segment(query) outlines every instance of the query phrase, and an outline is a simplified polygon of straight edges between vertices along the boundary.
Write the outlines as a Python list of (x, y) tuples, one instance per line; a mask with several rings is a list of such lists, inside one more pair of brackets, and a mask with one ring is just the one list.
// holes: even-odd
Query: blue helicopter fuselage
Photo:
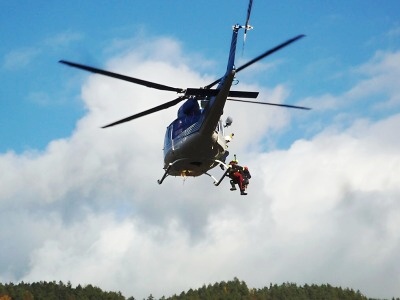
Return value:
[[(235, 76), (235, 65), (234, 67), (238, 31), (242, 27), (236, 24), (233, 28), (231, 43), (226, 72), (219, 82), (217, 89), (218, 92), (216, 96), (212, 96), (205, 99), (198, 99), (194, 97), (189, 98), (178, 110), (178, 118), (171, 123), (167, 128), (164, 143), (164, 168), (169, 175), (176, 176), (200, 176), (216, 166), (226, 158), (227, 144), (224, 133), (224, 127), (220, 119)], [(207, 104), (201, 109), (198, 101), (202, 101)]]
[(167, 128), (164, 143), (164, 169), (170, 167), (167, 174), (175, 176), (200, 176), (217, 165), (220, 160), (226, 155), (227, 147), (224, 132), (224, 127), (220, 119), (235, 73), (233, 69), (224, 79), (218, 87), (219, 91), (217, 95), (207, 99), (205, 107), (201, 109), (197, 98), (193, 97), (189, 98), (178, 110), (178, 118), (171, 123)]

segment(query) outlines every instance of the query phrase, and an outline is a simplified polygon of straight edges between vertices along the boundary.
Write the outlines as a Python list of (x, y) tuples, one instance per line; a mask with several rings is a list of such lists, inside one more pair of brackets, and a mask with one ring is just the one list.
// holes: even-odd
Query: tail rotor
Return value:
[(243, 42), (242, 53), (243, 55), (245, 43), (247, 34), (247, 31), (253, 29), (253, 28), (250, 24), (249, 26), (249, 21), (251, 13), (252, 6), (253, 2), (253, 0), (249, 0), (249, 3), (247, 13), (246, 22), (243, 28), (244, 28), (244, 35)]

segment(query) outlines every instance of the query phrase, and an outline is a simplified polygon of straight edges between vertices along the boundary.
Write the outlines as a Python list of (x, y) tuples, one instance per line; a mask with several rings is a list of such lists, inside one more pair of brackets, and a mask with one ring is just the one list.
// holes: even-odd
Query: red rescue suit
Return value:
[(248, 184), (251, 177), (250, 173), (247, 167), (242, 167), (238, 165), (236, 161), (231, 161), (230, 164), (231, 169), (228, 176), (231, 178), (231, 183), (232, 187), (231, 190), (236, 190), (235, 184), (238, 184), (240, 191), (242, 195), (246, 195), (245, 189), (246, 189)]

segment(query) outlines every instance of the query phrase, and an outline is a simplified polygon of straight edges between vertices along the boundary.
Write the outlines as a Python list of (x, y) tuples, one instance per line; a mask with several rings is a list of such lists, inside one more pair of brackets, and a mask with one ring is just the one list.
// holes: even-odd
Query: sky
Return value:
[[(165, 128), (176, 116), (176, 107), (110, 129), (99, 129), (103, 125), (176, 98), (174, 94), (94, 75), (59, 64), (61, 58), (176, 87), (200, 87), (212, 82), (225, 72), (232, 25), (246, 21), (247, 1), (151, 1), (1, 1), (0, 6), (0, 74), (2, 81), (0, 88), (0, 282), (69, 281), (74, 285), (94, 284), (105, 290), (121, 291), (126, 297), (168, 296), (209, 283), (237, 278), (256, 288), (287, 282), (302, 284), (329, 284), (359, 290), (369, 297), (388, 298), (400, 296), (400, 139), (400, 42), (399, 1), (254, 1), (250, 24), (255, 28), (248, 33), (243, 51), (243, 37), (238, 41), (237, 66), (299, 33), (307, 37), (237, 74), (238, 89), (260, 91), (258, 100), (307, 106), (313, 110), (305, 111), (229, 102), (225, 107), (223, 118), (231, 115), (233, 123), (229, 129), (235, 136), (228, 149), (237, 155), (240, 163), (248, 166), (252, 174), (247, 197), (230, 191), (228, 180), (215, 188), (208, 176), (193, 178), (168, 177), (160, 187), (156, 182), (163, 174), (162, 148)], [(221, 175), (221, 169), (210, 171), (217, 177)]]

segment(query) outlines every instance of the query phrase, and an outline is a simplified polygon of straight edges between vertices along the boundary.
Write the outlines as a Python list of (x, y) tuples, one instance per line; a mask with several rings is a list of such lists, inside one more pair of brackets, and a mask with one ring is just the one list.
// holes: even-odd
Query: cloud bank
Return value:
[[(216, 189), (208, 177), (182, 179), (170, 177), (159, 187), (155, 180), (162, 176), (162, 152), (164, 129), (174, 118), (178, 107), (103, 131), (100, 126), (172, 99), (177, 96), (91, 74), (82, 86), (82, 97), (88, 113), (77, 123), (74, 133), (64, 139), (50, 141), (45, 151), (16, 154), (11, 151), (0, 155), (0, 281), (70, 280), (74, 284), (95, 284), (104, 289), (119, 290), (126, 296), (145, 297), (152, 293), (156, 298), (208, 283), (237, 277), (255, 287), (261, 287), (273, 282), (326, 283), (359, 289), (370, 297), (400, 296), (400, 275), (396, 267), (400, 257), (400, 144), (397, 131), (400, 126), (400, 113), (395, 111), (374, 119), (357, 116), (345, 127), (338, 123), (324, 124), (312, 138), (294, 140), (288, 149), (268, 149), (269, 132), (278, 132), (293, 123), (291, 111), (229, 103), (225, 109), (225, 115), (233, 115), (235, 137), (230, 147), (250, 169), (253, 176), (247, 198), (229, 191), (226, 181)], [(175, 86), (203, 86), (215, 79), (191, 69), (192, 64), (200, 65), (198, 59), (183, 54), (179, 43), (170, 39), (155, 39), (107, 62), (108, 69), (136, 77)], [(331, 95), (328, 100), (340, 103), (346, 95), (358, 95), (357, 99), (368, 102), (370, 93), (365, 93), (364, 85), (368, 84), (374, 96), (380, 95), (379, 104), (399, 105), (393, 93), (399, 86), (399, 79), (388, 76), (400, 72), (399, 53), (381, 53), (359, 69), (365, 77), (341, 95)], [(279, 102), (284, 101), (289, 92), (284, 85), (265, 88), (255, 87)], [(313, 126), (313, 115), (304, 119)], [(315, 101), (328, 96), (311, 95)], [(244, 89), (255, 86), (240, 85)]]

